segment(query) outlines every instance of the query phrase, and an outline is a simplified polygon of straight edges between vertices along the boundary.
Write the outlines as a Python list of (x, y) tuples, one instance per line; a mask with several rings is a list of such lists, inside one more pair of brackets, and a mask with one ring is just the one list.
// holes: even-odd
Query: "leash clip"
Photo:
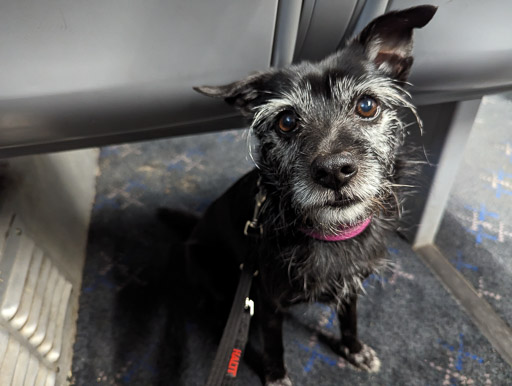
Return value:
[(245, 225), (244, 230), (244, 235), (247, 236), (251, 236), (258, 237), (262, 235), (263, 233), (263, 229), (261, 225), (258, 226), (257, 222), (252, 221), (248, 220)]
[(244, 229), (244, 236), (253, 236), (258, 237), (263, 234), (263, 226), (258, 224), (259, 216), (262, 206), (266, 199), (266, 194), (261, 187), (261, 178), (259, 178), (257, 184), (259, 189), (257, 194), (255, 198), (255, 205), (253, 213), (253, 217), (252, 220), (247, 220)]

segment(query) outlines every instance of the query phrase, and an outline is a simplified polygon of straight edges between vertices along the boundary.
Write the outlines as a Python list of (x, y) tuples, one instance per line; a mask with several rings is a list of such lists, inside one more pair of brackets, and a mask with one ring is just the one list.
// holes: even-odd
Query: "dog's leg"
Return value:
[(344, 307), (338, 312), (341, 334), (340, 353), (344, 358), (357, 368), (370, 372), (377, 372), (380, 368), (380, 361), (372, 348), (359, 341), (357, 331), (357, 295), (353, 295), (344, 303)]
[(292, 386), (292, 382), (286, 373), (284, 362), (284, 352), (282, 330), (283, 314), (264, 301), (260, 301), (260, 306), (261, 328), (263, 339), (263, 363), (266, 386)]

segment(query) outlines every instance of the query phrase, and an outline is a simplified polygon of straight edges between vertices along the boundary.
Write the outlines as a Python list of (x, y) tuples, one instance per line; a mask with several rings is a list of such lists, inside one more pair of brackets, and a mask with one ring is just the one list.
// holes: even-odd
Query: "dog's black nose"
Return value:
[(342, 153), (326, 155), (320, 155), (315, 158), (311, 165), (311, 174), (314, 181), (327, 188), (333, 189), (337, 189), (344, 185), (357, 174), (358, 168), (353, 156), (349, 153), (343, 151)]

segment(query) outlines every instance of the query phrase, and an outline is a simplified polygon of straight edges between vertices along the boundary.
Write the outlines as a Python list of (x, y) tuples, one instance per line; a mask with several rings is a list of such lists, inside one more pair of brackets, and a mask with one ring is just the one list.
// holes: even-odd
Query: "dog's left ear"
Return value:
[(437, 11), (437, 7), (429, 5), (424, 5), (406, 9), (401, 11), (396, 11), (385, 14), (375, 19), (371, 22), (365, 28), (352, 42), (352, 44), (362, 44), (368, 59), (374, 62), (379, 70), (396, 79), (403, 81), (407, 80), (413, 61), (412, 53), (413, 43), (413, 28), (423, 28), (432, 18)]
[(272, 72), (262, 72), (251, 75), (246, 78), (245, 79), (221, 86), (208, 86), (194, 87), (193, 89), (198, 92), (207, 96), (219, 98), (223, 98), (228, 104), (233, 105), (239, 109), (244, 116), (251, 118), (252, 116), (254, 107), (261, 103), (264, 98), (268, 97), (269, 93), (266, 89), (266, 84), (272, 76)]

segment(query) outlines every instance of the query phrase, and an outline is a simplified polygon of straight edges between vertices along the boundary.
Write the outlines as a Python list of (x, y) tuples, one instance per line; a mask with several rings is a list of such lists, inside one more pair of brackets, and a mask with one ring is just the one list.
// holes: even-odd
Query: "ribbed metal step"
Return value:
[(73, 289), (71, 283), (53, 262), (52, 257), (45, 253), (26, 232), (20, 219), (14, 218), (6, 236), (3, 253), (0, 257), (0, 318), (6, 327), (5, 331), (0, 330), (0, 385), (40, 385), (49, 386), (55, 384), (58, 368), (58, 363), (62, 352), (63, 338), (66, 328), (66, 317), (69, 313), (70, 296)]

